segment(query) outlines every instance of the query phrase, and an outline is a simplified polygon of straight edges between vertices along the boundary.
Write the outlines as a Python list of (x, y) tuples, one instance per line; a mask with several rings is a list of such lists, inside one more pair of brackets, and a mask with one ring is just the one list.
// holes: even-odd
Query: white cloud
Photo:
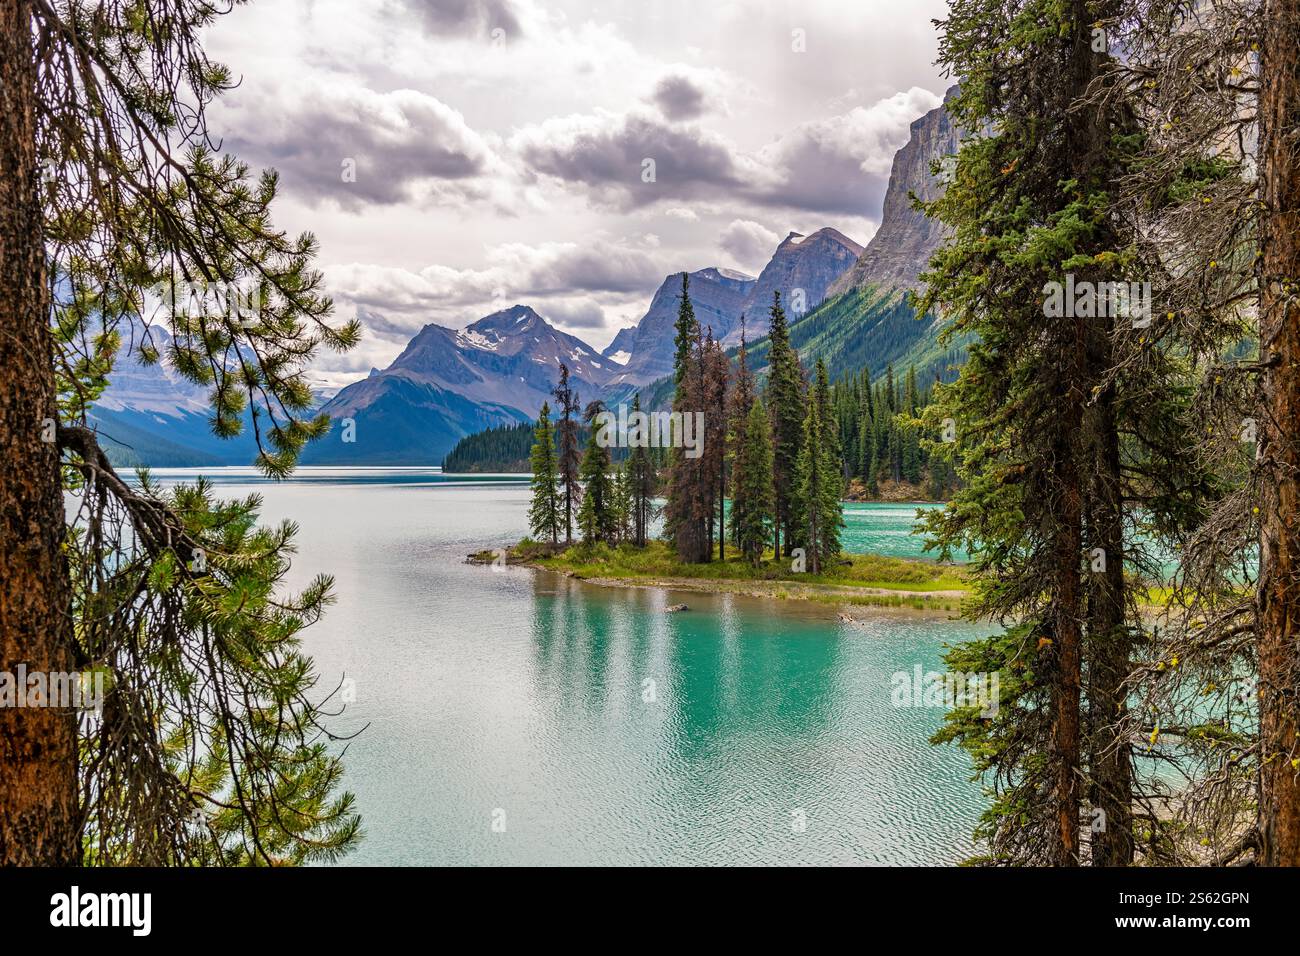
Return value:
[(718, 246), (731, 257), (731, 264), (756, 276), (768, 260), (782, 237), (776, 232), (755, 221), (735, 219), (726, 227), (718, 238)]

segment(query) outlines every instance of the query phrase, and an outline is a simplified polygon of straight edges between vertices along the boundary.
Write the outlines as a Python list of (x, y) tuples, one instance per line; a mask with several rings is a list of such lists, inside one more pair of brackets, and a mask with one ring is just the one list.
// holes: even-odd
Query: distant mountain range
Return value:
[[(302, 461), (308, 464), (437, 464), (465, 435), (534, 418), (566, 363), (583, 402), (598, 397), (619, 401), (640, 390), (648, 407), (666, 401), (674, 350), (673, 334), (681, 283), (681, 272), (666, 277), (637, 326), (623, 329), (603, 352), (554, 327), (524, 303), (484, 317), (460, 331), (429, 323), (420, 330), (391, 365), (322, 399), (321, 410), (337, 421), (350, 418), (349, 441), (340, 427), (306, 449)], [(938, 226), (912, 208), (910, 194), (931, 199), (942, 186), (928, 171), (931, 161), (957, 151), (957, 136), (942, 106), (913, 122), (908, 143), (895, 155), (879, 228), (865, 249), (833, 228), (786, 236), (757, 278), (717, 266), (690, 272), (690, 292), (697, 319), (728, 347), (740, 342), (742, 316), (756, 366), (762, 370), (772, 293), (779, 290), (791, 320), (791, 338), (807, 360), (826, 357), (834, 375), (893, 364), (937, 371), (952, 358), (934, 344), (939, 322), (914, 316), (905, 294), (943, 236)], [(144, 368), (125, 358), (93, 416), (114, 459), (122, 464), (187, 465), (246, 464), (254, 457), (252, 438), (222, 441), (211, 435), (206, 394), (163, 367)]]

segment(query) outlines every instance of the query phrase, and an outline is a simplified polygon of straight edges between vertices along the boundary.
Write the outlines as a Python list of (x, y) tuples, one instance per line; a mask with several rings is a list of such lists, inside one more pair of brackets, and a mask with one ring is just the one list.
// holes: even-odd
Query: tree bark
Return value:
[(1262, 207), (1259, 311), (1261, 356), (1268, 366), (1263, 383), (1264, 420), (1260, 453), (1264, 476), (1261, 498), (1261, 572), (1259, 599), (1260, 831), (1264, 866), (1300, 866), (1300, 773), (1295, 762), (1300, 756), (1300, 723), (1297, 718), (1300, 624), (1300, 300), (1300, 112), (1300, 0), (1266, 0), (1261, 18), (1265, 34), (1261, 50), (1259, 184)]
[[(39, 170), (36, 149), (36, 69), (33, 55), (30, 0), (0, 0), (0, 207), (0, 429), (0, 650), (0, 671), (16, 677), (19, 664), (31, 672), (68, 672), (72, 669), (71, 590), (61, 546), (65, 523), (55, 428), (56, 410)], [(0, 865), (72, 865), (79, 861), (76, 718), (74, 710), (45, 707), (0, 707)]]
[[(1088, 430), (1094, 446), (1091, 504), (1089, 519), (1092, 546), (1102, 548), (1107, 560), (1103, 571), (1093, 574), (1088, 607), (1089, 687), (1088, 763), (1091, 773), (1090, 803), (1103, 814), (1093, 820), (1090, 848), (1091, 863), (1095, 866), (1127, 866), (1133, 862), (1131, 749), (1124, 726), (1126, 711), (1126, 683), (1131, 667), (1131, 639), (1127, 628), (1124, 600), (1124, 552), (1119, 441), (1113, 407), (1113, 396), (1108, 390), (1090, 410)], [(1093, 367), (1099, 371), (1109, 367), (1110, 330), (1106, 328), (1098, 338), (1102, 351)]]
[[(1053, 637), (1055, 644), (1055, 664), (1052, 691), (1052, 759), (1058, 836), (1052, 866), (1076, 866), (1079, 862), (1080, 800), (1079, 776), (1081, 745), (1080, 718), (1081, 664), (1081, 584), (1080, 580), (1082, 500), (1078, 472), (1067, 440), (1061, 443), (1059, 524), (1054, 543), (1055, 571)], [(1066, 395), (1067, 408), (1080, 400), (1077, 396)]]

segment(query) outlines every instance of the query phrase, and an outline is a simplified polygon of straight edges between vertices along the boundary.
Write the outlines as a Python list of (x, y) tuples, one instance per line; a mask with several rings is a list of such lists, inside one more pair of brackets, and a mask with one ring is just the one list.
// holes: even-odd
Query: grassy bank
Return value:
[[(654, 586), (719, 593), (731, 593), (854, 606), (898, 607), (955, 612), (969, 589), (960, 566), (876, 555), (844, 554), (840, 562), (818, 574), (794, 572), (790, 560), (774, 561), (770, 552), (756, 568), (733, 553), (724, 561), (688, 565), (677, 560), (667, 543), (652, 540), (644, 550), (628, 546), (584, 545), (555, 549), (525, 539), (507, 552), (507, 563), (528, 565), (600, 584), (632, 586)], [(487, 551), (471, 556), (474, 561), (491, 562), (495, 552)]]

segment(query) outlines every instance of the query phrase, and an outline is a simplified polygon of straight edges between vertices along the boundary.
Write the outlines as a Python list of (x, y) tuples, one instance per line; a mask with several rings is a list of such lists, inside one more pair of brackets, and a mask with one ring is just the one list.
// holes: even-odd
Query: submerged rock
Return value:
[(672, 605), (666, 608), (666, 613), (675, 613), (689, 610), (689, 606), (686, 604), (675, 604), (677, 605)]

